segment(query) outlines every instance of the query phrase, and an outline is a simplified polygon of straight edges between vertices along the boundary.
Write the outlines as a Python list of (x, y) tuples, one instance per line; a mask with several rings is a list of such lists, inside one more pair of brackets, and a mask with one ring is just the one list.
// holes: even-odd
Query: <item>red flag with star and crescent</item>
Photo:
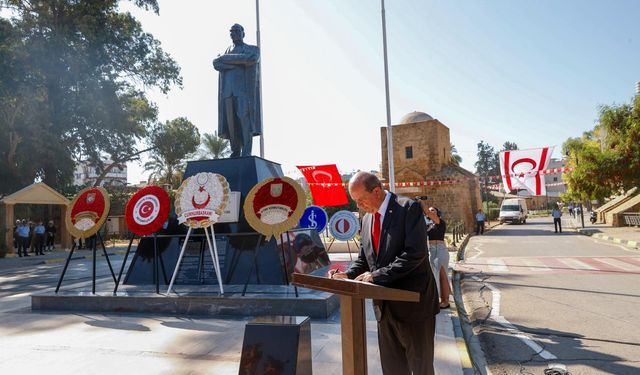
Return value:
[(348, 203), (346, 192), (338, 170), (335, 164), (328, 165), (306, 166), (297, 166), (306, 179), (310, 189), (314, 204), (320, 206), (340, 206)]

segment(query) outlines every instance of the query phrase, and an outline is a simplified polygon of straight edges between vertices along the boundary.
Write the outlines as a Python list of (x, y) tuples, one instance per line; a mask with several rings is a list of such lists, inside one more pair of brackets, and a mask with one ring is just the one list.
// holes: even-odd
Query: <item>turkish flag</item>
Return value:
[(554, 147), (545, 147), (537, 149), (502, 151), (500, 154), (500, 167), (505, 191), (508, 193), (515, 189), (526, 189), (531, 195), (538, 196), (546, 194), (546, 188), (544, 178), (540, 172), (546, 169), (551, 157)]
[(310, 188), (314, 204), (320, 206), (339, 206), (347, 204), (348, 200), (346, 194), (340, 175), (335, 164), (328, 165), (308, 166), (297, 166), (305, 178)]

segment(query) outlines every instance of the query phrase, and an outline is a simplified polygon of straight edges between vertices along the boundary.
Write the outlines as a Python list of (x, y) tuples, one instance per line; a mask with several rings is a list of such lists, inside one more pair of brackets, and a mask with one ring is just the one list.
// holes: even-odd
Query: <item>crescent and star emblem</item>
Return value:
[[(332, 175), (328, 172), (321, 170), (314, 170), (311, 175), (315, 182), (331, 182), (332, 180)], [(324, 181), (319, 180), (318, 176), (326, 176), (326, 179), (323, 179)]]
[(139, 210), (139, 213), (141, 217), (147, 217), (152, 213), (154, 206), (154, 205), (152, 202), (148, 201), (142, 204)]
[(194, 208), (199, 209), (205, 208), (209, 203), (211, 198), (209, 193), (208, 195), (207, 193), (207, 199), (202, 203), (197, 203), (195, 199), (195, 196), (192, 197), (192, 204)]

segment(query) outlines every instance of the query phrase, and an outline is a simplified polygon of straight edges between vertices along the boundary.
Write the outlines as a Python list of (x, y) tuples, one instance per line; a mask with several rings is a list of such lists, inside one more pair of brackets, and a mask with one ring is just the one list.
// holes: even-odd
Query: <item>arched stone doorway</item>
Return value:
[(5, 222), (6, 226), (5, 241), (9, 253), (13, 251), (13, 233), (12, 229), (15, 223), (14, 211), (16, 204), (43, 205), (60, 205), (61, 207), (59, 220), (56, 220), (61, 243), (62, 247), (70, 247), (71, 243), (71, 238), (66, 229), (65, 218), (67, 208), (69, 200), (52, 188), (42, 182), (38, 182), (28, 186), (4, 198), (0, 201), (5, 205)]

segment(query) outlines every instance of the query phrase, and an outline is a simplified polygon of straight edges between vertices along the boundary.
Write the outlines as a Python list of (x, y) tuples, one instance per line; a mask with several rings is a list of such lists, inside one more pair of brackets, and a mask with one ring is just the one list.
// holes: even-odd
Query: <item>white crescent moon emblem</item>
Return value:
[(147, 204), (143, 204), (141, 207), (140, 212), (145, 215), (150, 213), (152, 209), (152, 206)]
[[(311, 177), (317, 182), (331, 182), (332, 180), (332, 175), (328, 172), (321, 170), (317, 170), (312, 172)], [(327, 180), (323, 181), (320, 181), (317, 176), (319, 175), (326, 176)]]

